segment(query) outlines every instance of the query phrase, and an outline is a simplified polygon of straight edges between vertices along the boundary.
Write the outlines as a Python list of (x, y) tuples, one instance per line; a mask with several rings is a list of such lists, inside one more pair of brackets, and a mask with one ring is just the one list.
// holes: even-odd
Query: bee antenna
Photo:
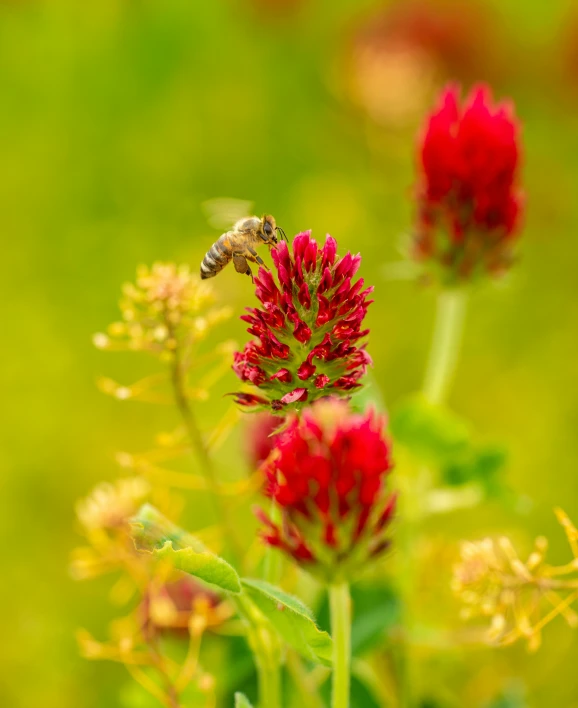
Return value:
[(283, 239), (288, 242), (287, 236), (282, 228), (277, 226), (276, 229), (278, 231), (281, 233)]

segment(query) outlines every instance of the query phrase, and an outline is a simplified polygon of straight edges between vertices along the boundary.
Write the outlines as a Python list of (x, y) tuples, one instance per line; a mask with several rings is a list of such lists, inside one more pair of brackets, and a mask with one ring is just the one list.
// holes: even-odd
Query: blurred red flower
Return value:
[(519, 129), (512, 103), (493, 105), (490, 90), (485, 84), (475, 87), (461, 106), (459, 100), (459, 87), (450, 84), (442, 93), (438, 105), (428, 118), (419, 146), (420, 163), (417, 191), (418, 214), (412, 254), (420, 261), (431, 261), (442, 266), (445, 279), (457, 280), (470, 278), (475, 271), (480, 270), (496, 273), (505, 270), (512, 261), (512, 244), (520, 223), (523, 207), (522, 194), (517, 184), (520, 161), (520, 144)]
[(139, 610), (143, 625), (143, 632), (148, 636), (152, 636), (157, 633), (172, 632), (188, 635), (188, 628), (193, 615), (202, 614), (208, 626), (219, 624), (223, 621), (223, 617), (219, 615), (219, 599), (217, 595), (205, 587), (194, 578), (187, 575), (182, 575), (178, 578), (159, 585), (155, 582), (150, 583), (143, 595)]
[(248, 309), (249, 314), (242, 317), (250, 326), (247, 331), (256, 338), (235, 354), (233, 369), (240, 379), (257, 387), (261, 395), (242, 393), (234, 394), (239, 404), (253, 409), (267, 408), (275, 412), (299, 409), (306, 402), (332, 394), (348, 395), (357, 386), (371, 360), (360, 341), (370, 332), (362, 329), (363, 318), (371, 301), (367, 299), (373, 288), (365, 288), (363, 279), (352, 282), (362, 258), (348, 253), (342, 258), (336, 257), (337, 242), (328, 235), (324, 247), (319, 247), (308, 231), (295, 237), (291, 250), (283, 241), (272, 252), (278, 283), (270, 272), (261, 268), (256, 279), (256, 294), (262, 306)]
[(262, 467), (266, 480), (265, 494), (272, 499), (280, 509), (282, 518), (279, 525), (259, 509), (258, 516), (264, 524), (263, 537), (268, 544), (280, 548), (312, 572), (330, 580), (354, 570), (388, 548), (386, 533), (395, 508), (395, 496), (386, 491), (386, 479), (392, 467), (390, 444), (384, 435), (384, 419), (371, 412), (364, 414), (352, 413), (346, 401), (327, 399), (314, 404), (299, 417), (294, 415), (290, 418), (287, 429), (279, 435), (274, 451)]
[(349, 79), (351, 97), (377, 122), (388, 126), (412, 123), (418, 119), (437, 89), (451, 77), (467, 82), (482, 78), (489, 79), (504, 73), (504, 63), (501, 58), (499, 35), (500, 25), (486, 5), (475, 0), (465, 3), (455, 0), (432, 1), (428, 0), (400, 0), (370, 10), (355, 29), (347, 56), (346, 75)]

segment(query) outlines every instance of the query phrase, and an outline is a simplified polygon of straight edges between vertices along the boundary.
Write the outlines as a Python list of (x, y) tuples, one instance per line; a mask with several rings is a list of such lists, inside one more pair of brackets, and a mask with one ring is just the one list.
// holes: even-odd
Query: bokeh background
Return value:
[[(480, 436), (504, 442), (509, 450), (507, 483), (528, 501), (517, 515), (493, 503), (475, 512), (456, 513), (431, 525), (431, 538), (474, 538), (496, 530), (509, 532), (524, 546), (539, 532), (551, 537), (553, 559), (566, 560), (565, 541), (551, 510), (557, 504), (578, 519), (578, 199), (578, 16), (571, 1), (485, 0), (385, 4), (369, 0), (100, 0), (96, 2), (5, 0), (0, 4), (0, 164), (2, 363), (0, 370), (0, 419), (2, 578), (1, 582), (0, 705), (10, 708), (100, 708), (127, 705), (124, 667), (80, 659), (73, 632), (82, 625), (101, 635), (113, 612), (106, 601), (108, 582), (74, 583), (67, 569), (71, 550), (77, 543), (73, 503), (97, 482), (117, 476), (114, 452), (146, 449), (155, 431), (169, 424), (171, 413), (144, 404), (115, 402), (98, 391), (94, 379), (103, 372), (130, 381), (135, 375), (135, 357), (98, 352), (90, 337), (116, 318), (120, 285), (133, 277), (136, 265), (164, 259), (197, 264), (217, 233), (209, 227), (200, 205), (206, 199), (225, 196), (254, 200), (257, 212), (271, 212), (289, 234), (311, 227), (320, 239), (330, 231), (344, 248), (363, 253), (362, 275), (375, 286), (376, 301), (369, 315), (376, 376), (389, 406), (420, 386), (433, 319), (434, 294), (411, 281), (395, 279), (400, 243), (411, 227), (416, 131), (438, 87), (449, 78), (491, 81), (497, 96), (514, 98), (523, 128), (527, 215), (517, 267), (505, 281), (477, 289), (471, 299), (461, 359), (451, 398), (452, 407), (471, 421)], [(578, 635), (559, 620), (547, 629), (542, 651), (529, 656), (522, 646), (499, 650), (470, 647), (458, 653), (443, 650), (424, 657), (423, 680), (432, 684), (430, 706), (578, 707)], [(215, 281), (219, 296), (239, 313), (254, 301), (249, 282), (230, 268)], [(423, 577), (424, 605), (441, 596), (449, 603), (448, 572)], [(201, 409), (204, 425), (218, 419), (228, 404), (218, 396)], [(223, 463), (239, 464), (239, 435), (223, 453)], [(244, 342), (243, 326), (235, 319), (226, 334)], [(238, 388), (232, 371), (223, 385), (225, 391)]]

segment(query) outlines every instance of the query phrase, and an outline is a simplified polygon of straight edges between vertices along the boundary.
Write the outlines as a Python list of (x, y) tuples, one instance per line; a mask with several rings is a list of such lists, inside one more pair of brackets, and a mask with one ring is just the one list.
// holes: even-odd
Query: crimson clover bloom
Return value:
[(247, 331), (255, 337), (242, 351), (235, 353), (233, 369), (240, 379), (257, 387), (260, 394), (242, 392), (234, 394), (238, 403), (248, 408), (265, 409), (285, 415), (291, 409), (300, 409), (304, 403), (333, 394), (347, 396), (357, 387), (371, 360), (360, 341), (370, 333), (361, 327), (369, 304), (368, 296), (374, 288), (365, 288), (363, 279), (353, 281), (362, 257), (349, 253), (338, 259), (336, 241), (329, 235), (321, 248), (308, 231), (295, 236), (291, 251), (285, 242), (281, 242), (271, 252), (277, 275), (277, 282), (270, 271), (261, 268), (255, 280), (257, 297), (262, 307), (248, 309), (249, 314), (242, 317), (250, 326)]
[(265, 526), (261, 535), (268, 545), (280, 548), (310, 572), (330, 582), (342, 579), (384, 551), (389, 545), (386, 535), (395, 507), (395, 495), (386, 491), (386, 479), (392, 467), (390, 444), (384, 436), (384, 419), (370, 411), (364, 414), (351, 412), (348, 402), (329, 397), (306, 409), (301, 416), (291, 414), (285, 430), (278, 436), (274, 450), (261, 468), (266, 479), (265, 494), (273, 500), (280, 511), (279, 523), (259, 509), (257, 514)]
[(417, 191), (418, 213), (412, 253), (416, 259), (441, 267), (443, 279), (450, 284), (469, 279), (478, 272), (501, 273), (512, 263), (512, 248), (521, 220), (523, 201), (518, 184), (520, 157), (519, 127), (511, 103), (493, 105), (490, 90), (486, 85), (476, 86), (460, 107), (458, 86), (450, 85), (442, 93), (438, 106), (428, 118), (420, 146), (420, 172)]

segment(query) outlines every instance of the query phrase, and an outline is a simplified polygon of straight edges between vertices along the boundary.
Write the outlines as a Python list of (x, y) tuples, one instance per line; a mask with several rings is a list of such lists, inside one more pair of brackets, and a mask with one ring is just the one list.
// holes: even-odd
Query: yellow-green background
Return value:
[[(0, 6), (0, 177), (2, 352), (0, 371), (1, 551), (0, 705), (10, 708), (106, 708), (120, 705), (119, 688), (126, 680), (122, 667), (83, 661), (78, 655), (73, 630), (83, 625), (103, 637), (108, 609), (105, 582), (75, 584), (67, 574), (68, 555), (77, 542), (73, 503), (99, 481), (116, 477), (115, 449), (144, 450), (165, 418), (152, 406), (115, 402), (95, 390), (94, 379), (103, 372), (131, 381), (134, 360), (94, 350), (90, 336), (116, 317), (120, 283), (133, 277), (136, 264), (161, 259), (197, 264), (216, 233), (207, 226), (199, 204), (210, 197), (231, 196), (254, 200), (258, 212), (271, 211), (289, 234), (311, 227), (318, 238), (332, 232), (341, 247), (363, 253), (362, 275), (376, 287), (370, 318), (375, 373), (390, 404), (419, 386), (432, 324), (434, 296), (411, 283), (385, 280), (382, 264), (396, 260), (399, 236), (411, 227), (414, 125), (401, 129), (378, 128), (340, 96), (338, 62), (350, 24), (371, 1), (303, 0), (299, 9), (280, 18), (268, 17), (247, 0), (98, 0), (4, 1)], [(524, 177), (528, 208), (519, 264), (504, 284), (479, 289), (472, 299), (452, 403), (485, 436), (506, 442), (511, 452), (507, 478), (516, 491), (534, 502), (525, 516), (510, 518), (496, 506), (473, 514), (456, 514), (438, 526), (453, 537), (474, 537), (500, 528), (513, 533), (523, 546), (538, 532), (553, 539), (553, 557), (562, 563), (568, 555), (551, 509), (560, 504), (578, 520), (578, 101), (559, 77), (562, 31), (572, 12), (572, 2), (495, 0), (493, 7), (507, 69), (496, 93), (514, 97), (524, 126)], [(522, 648), (467, 650), (458, 671), (442, 654), (427, 670), (449, 688), (479, 675), (479, 694), (470, 686), (464, 706), (487, 706), (484, 686), (510, 674), (526, 690), (528, 707), (578, 707), (578, 637), (559, 620), (546, 630), (543, 649), (531, 657)], [(240, 312), (254, 300), (249, 282), (229, 270), (214, 281), (220, 296)], [(228, 405), (219, 397), (202, 409), (207, 428)], [(226, 332), (244, 341), (243, 327), (236, 323)], [(230, 448), (223, 459), (233, 465), (239, 450)], [(440, 574), (432, 573), (429, 584), (441, 584)], [(237, 388), (232, 372), (224, 388)]]

